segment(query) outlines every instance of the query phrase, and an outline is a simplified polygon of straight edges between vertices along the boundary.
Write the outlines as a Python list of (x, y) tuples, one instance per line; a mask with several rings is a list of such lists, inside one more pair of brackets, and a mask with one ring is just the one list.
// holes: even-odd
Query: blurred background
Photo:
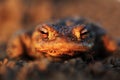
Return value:
[[(51, 21), (53, 19), (58, 19), (70, 16), (80, 16), (88, 18), (92, 21), (96, 22), (102, 25), (108, 32), (111, 35), (118, 38), (120, 37), (120, 0), (0, 0), (0, 44), (3, 45), (7, 42), (12, 34), (17, 31), (24, 28), (25, 29), (32, 27), (40, 23)], [(1, 47), (0, 50), (3, 48), (5, 47)]]

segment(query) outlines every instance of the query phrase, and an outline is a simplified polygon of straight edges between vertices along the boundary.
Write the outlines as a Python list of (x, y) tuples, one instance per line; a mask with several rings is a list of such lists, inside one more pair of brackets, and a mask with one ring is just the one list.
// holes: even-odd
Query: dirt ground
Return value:
[(77, 59), (72, 59), (62, 62), (50, 62), (49, 60), (45, 59), (34, 61), (27, 62), (23, 61), (9, 61), (9, 63), (6, 59), (2, 62), (0, 62), (0, 80), (120, 80), (120, 60), (118, 57), (116, 60), (110, 59), (106, 61), (98, 61), (94, 63), (87, 64), (80, 58), (75, 58)]
[[(5, 51), (7, 42), (11, 36), (13, 34), (17, 31), (21, 29), (26, 29), (33, 27), (38, 24), (41, 23), (49, 22), (49, 21), (58, 19), (71, 16), (79, 16), (87, 18), (103, 26), (103, 27), (108, 33), (110, 35), (119, 40), (120, 36), (120, 23), (119, 25), (120, 17), (120, 4), (119, 0), (0, 0), (0, 51), (0, 56), (1, 60), (5, 55), (6, 53)], [(71, 59), (67, 61), (55, 63), (53, 62), (49, 62), (48, 60), (44, 59), (43, 60), (27, 62), (23, 61), (9, 61), (9, 63), (6, 59), (2, 62), (0, 62), (0, 80), (57, 80), (107, 80), (120, 80), (120, 60), (119, 55), (116, 55), (104, 61), (97, 62), (89, 64), (87, 64), (79, 58), (75, 59)], [(120, 52), (116, 52), (119, 54)]]

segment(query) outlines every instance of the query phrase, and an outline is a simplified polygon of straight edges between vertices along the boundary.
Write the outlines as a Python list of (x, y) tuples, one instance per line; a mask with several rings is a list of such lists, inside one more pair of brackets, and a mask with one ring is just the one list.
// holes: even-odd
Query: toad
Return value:
[(54, 22), (43, 24), (37, 25), (37, 26), (34, 30), (30, 31), (25, 31), (18, 34), (16, 36), (14, 35), (8, 43), (7, 52), (8, 57), (14, 59), (22, 59), (20, 58), (29, 59), (39, 59), (43, 57), (49, 58), (50, 57), (55, 58), (59, 58), (63, 60), (78, 57), (82, 57), (84, 61), (85, 60), (87, 59), (86, 56), (87, 56), (91, 59), (102, 59), (110, 55), (111, 55), (117, 50), (118, 46), (114, 39), (108, 35), (104, 29), (103, 29), (98, 25), (92, 22), (90, 22), (84, 19), (78, 18), (69, 18), (65, 19), (62, 19)]

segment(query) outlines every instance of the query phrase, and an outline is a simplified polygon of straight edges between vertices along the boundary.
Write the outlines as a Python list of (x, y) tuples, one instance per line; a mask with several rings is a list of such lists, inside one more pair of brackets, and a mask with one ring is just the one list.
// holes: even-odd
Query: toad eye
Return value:
[(47, 38), (48, 36), (48, 30), (42, 27), (42, 28), (39, 29), (39, 31), (41, 35), (42, 38)]
[(38, 36), (38, 40), (43, 40), (47, 41), (50, 40), (54, 40), (58, 34), (56, 30), (54, 29), (52, 25), (46, 24), (41, 24), (43, 25), (38, 25), (35, 30), (33, 36), (34, 37), (36, 37), (36, 34)]
[(40, 31), (42, 34), (48, 34), (48, 33), (47, 29), (43, 28), (41, 28)]
[(91, 35), (89, 35), (90, 33), (86, 27), (84, 27), (80, 32), (80, 38), (83, 39), (87, 38)]
[(78, 25), (74, 27), (72, 31), (72, 32), (76, 37), (79, 41), (83, 40), (89, 37), (90, 33), (88, 29), (85, 25)]

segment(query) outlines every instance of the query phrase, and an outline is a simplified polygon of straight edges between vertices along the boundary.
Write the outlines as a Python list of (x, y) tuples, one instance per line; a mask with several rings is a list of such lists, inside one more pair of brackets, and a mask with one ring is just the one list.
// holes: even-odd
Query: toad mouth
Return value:
[(66, 43), (67, 42), (62, 43), (58, 43), (48, 42), (50, 43), (44, 42), (39, 42), (41, 43), (37, 43), (36, 47), (36, 51), (39, 52), (43, 52), (49, 54), (49, 55), (57, 57), (58, 56), (63, 55), (67, 55), (72, 56), (76, 53), (73, 52), (77, 51), (82, 52), (87, 52), (88, 51), (93, 47), (94, 43), (85, 43), (87, 42), (77, 43), (70, 42)]

